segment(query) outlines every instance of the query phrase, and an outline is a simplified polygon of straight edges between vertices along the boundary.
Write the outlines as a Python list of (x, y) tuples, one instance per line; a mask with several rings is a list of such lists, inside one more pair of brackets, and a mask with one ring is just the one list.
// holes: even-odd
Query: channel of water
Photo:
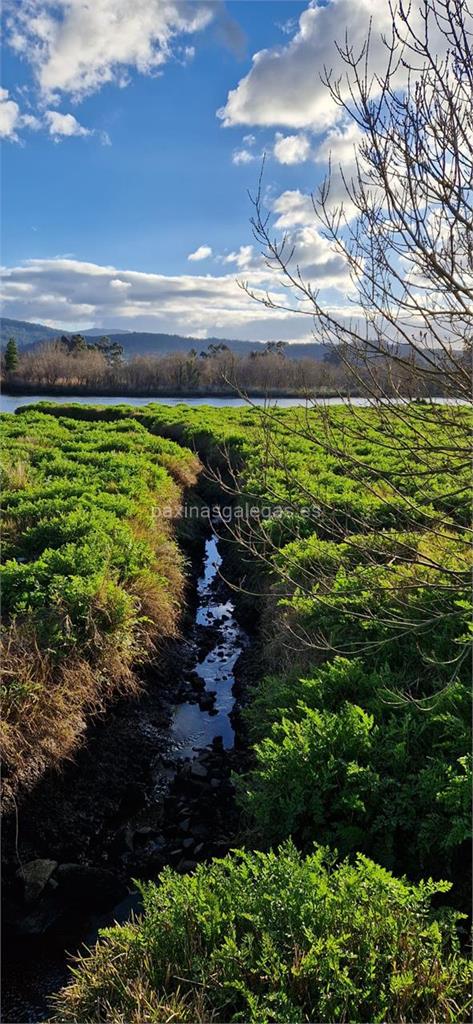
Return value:
[[(176, 691), (182, 697), (173, 709), (164, 753), (162, 747), (162, 735), (156, 734), (156, 766), (145, 806), (127, 825), (130, 835), (146, 840), (142, 854), (145, 875), (153, 875), (146, 860), (148, 853), (151, 864), (157, 851), (162, 863), (170, 863), (179, 870), (190, 870), (193, 863), (212, 854), (215, 843), (225, 846), (226, 838), (221, 832), (221, 820), (228, 820), (228, 807), (232, 800), (230, 770), (225, 767), (226, 752), (232, 752), (235, 738), (231, 715), (234, 708), (235, 663), (248, 642), (248, 637), (237, 621), (230, 590), (219, 574), (222, 562), (217, 535), (213, 534), (206, 541), (202, 569), (197, 584), (197, 599), (194, 620), (184, 641), (190, 653), (182, 679), (176, 679)], [(12, 955), (4, 944), (3, 1021), (7, 1024), (45, 1021), (49, 1012), (49, 999), (67, 980), (67, 954), (95, 941), (99, 927), (126, 920), (131, 911), (139, 910), (139, 899), (130, 882), (128, 895), (108, 910), (79, 916), (78, 921), (64, 920), (62, 929), (38, 937), (34, 946), (28, 941), (23, 945), (17, 935)], [(145, 704), (142, 712), (138, 707), (138, 727), (148, 742), (154, 728)], [(168, 825), (165, 811), (157, 836), (151, 824), (163, 798), (163, 791), (171, 792), (164, 803), (171, 817)], [(185, 861), (178, 857), (181, 843), (183, 856), (192, 859)]]

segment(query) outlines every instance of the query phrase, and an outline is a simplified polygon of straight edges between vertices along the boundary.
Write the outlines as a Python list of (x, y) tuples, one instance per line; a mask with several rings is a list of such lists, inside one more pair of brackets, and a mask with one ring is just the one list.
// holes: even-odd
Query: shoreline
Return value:
[(146, 389), (134, 389), (125, 391), (119, 388), (106, 388), (53, 386), (38, 386), (25, 384), (17, 387), (10, 385), (1, 389), (2, 395), (14, 397), (31, 394), (32, 395), (83, 397), (104, 397), (147, 398), (151, 401), (167, 398), (199, 398), (203, 399), (224, 398), (234, 398), (239, 397), (276, 399), (281, 398), (309, 400), (324, 398), (337, 398), (360, 397), (359, 391), (357, 394), (327, 390), (315, 392), (309, 394), (305, 391), (273, 388), (268, 390), (255, 388), (240, 392), (233, 389), (217, 389), (213, 390), (187, 389), (179, 390), (167, 388), (150, 390)]

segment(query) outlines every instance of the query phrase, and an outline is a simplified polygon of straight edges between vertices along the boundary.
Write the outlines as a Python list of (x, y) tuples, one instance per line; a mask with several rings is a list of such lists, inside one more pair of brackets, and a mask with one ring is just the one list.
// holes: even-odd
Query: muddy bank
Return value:
[(183, 872), (192, 870), (198, 861), (224, 854), (235, 842), (239, 826), (231, 775), (244, 761), (235, 692), (243, 687), (240, 667), (248, 658), (248, 637), (236, 618), (231, 593), (218, 574), (221, 558), (216, 537), (209, 537), (191, 600), (185, 638), (171, 647), (157, 665), (147, 667), (143, 696), (134, 701), (120, 700), (90, 731), (85, 745), (61, 776), (48, 776), (5, 825), (3, 850), (4, 868), (4, 960), (3, 1021), (41, 1021), (47, 1014), (48, 997), (66, 981), (66, 950), (73, 953), (84, 942), (94, 941), (99, 925), (126, 918), (140, 904), (131, 879), (155, 877), (166, 863)]

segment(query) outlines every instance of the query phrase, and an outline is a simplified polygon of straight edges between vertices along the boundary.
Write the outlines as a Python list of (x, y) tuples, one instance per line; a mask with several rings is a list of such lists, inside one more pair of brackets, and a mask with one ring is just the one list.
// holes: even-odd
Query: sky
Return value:
[[(345, 310), (354, 299), (345, 266), (333, 252), (314, 219), (310, 194), (323, 180), (331, 153), (334, 202), (341, 196), (340, 163), (353, 168), (357, 129), (331, 100), (321, 80), (324, 65), (342, 71), (335, 41), (343, 42), (346, 28), (356, 47), (363, 47), (371, 16), (374, 29), (373, 61), (383, 61), (380, 33), (390, 25), (388, 0), (276, 0), (3, 0), (3, 73), (0, 97), (0, 133), (2, 137), (2, 266), (3, 315), (66, 329), (152, 330), (193, 336), (270, 340), (312, 340), (312, 319), (291, 312), (291, 297), (267, 271), (251, 233), (249, 189), (254, 194), (265, 153), (264, 197), (277, 234), (287, 232), (305, 275), (332, 306)], [(237, 283), (246, 279), (259, 294), (269, 289), (283, 309), (271, 311), (250, 299)]]

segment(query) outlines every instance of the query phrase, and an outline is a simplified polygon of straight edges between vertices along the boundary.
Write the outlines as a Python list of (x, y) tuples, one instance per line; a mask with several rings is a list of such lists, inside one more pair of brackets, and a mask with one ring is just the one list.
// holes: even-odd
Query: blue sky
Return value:
[[(346, 306), (350, 289), (346, 274), (314, 224), (308, 196), (325, 172), (329, 150), (350, 163), (357, 134), (330, 101), (320, 81), (324, 61), (337, 63), (334, 37), (343, 38), (346, 25), (360, 41), (365, 38), (369, 16), (380, 9), (370, 0), (335, 0), (307, 3), (266, 0), (133, 0), (9, 0), (5, 0), (5, 39), (0, 117), (3, 136), (3, 218), (4, 314), (65, 327), (97, 326), (173, 331), (201, 336), (310, 339), (311, 322), (283, 311), (272, 314), (252, 304), (235, 284), (237, 276), (249, 278), (256, 288), (274, 287), (252, 243), (248, 189), (255, 190), (263, 151), (267, 154), (265, 185), (268, 208), (273, 211), (277, 228), (291, 232), (302, 264), (330, 301)], [(376, 17), (382, 30), (388, 8)]]

